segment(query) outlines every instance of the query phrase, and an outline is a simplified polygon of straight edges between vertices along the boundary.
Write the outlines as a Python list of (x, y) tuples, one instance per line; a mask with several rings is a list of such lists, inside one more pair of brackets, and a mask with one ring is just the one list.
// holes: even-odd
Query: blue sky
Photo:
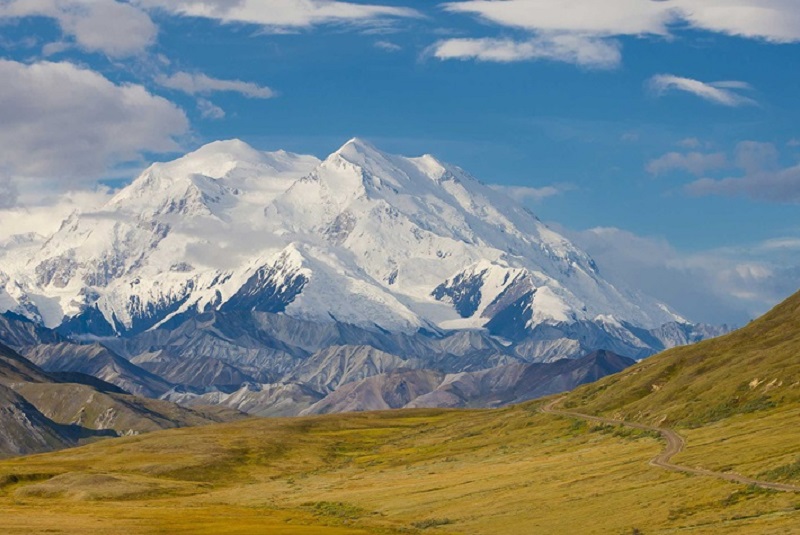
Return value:
[(741, 323), (800, 287), (800, 104), (800, 3), (793, 0), (521, 0), (440, 2), (353, 2), (266, 0), (0, 0), (0, 145), (0, 223), (26, 213), (39, 225), (36, 207), (49, 207), (68, 199), (71, 206), (103, 199), (97, 184), (122, 184), (153, 159), (168, 159), (211, 140), (238, 137), (261, 149), (285, 149), (324, 157), (352, 136), (365, 137), (385, 151), (410, 155), (430, 153), (466, 169), (485, 182), (509, 187), (544, 220), (553, 223), (595, 255), (613, 278), (630, 281), (675, 306), (692, 319)]

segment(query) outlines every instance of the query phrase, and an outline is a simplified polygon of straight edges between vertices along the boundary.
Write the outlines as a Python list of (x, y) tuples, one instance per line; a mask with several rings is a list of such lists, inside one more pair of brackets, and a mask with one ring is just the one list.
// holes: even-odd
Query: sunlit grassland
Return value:
[(745, 421), (753, 421), (775, 409), (800, 406), (800, 294), (795, 294), (767, 314), (734, 333), (688, 346), (676, 348), (647, 359), (624, 371), (571, 392), (563, 405), (582, 411), (680, 428), (696, 428), (742, 416)]
[[(716, 479), (671, 473), (647, 464), (663, 445), (649, 434), (593, 425), (537, 412), (537, 403), (497, 410), (471, 411), (420, 410), (289, 419), (268, 419), (161, 432), (101, 442), (81, 448), (0, 462), (0, 533), (322, 533), (446, 533), (527, 534), (550, 533), (669, 533), (691, 529), (691, 533), (789, 533), (800, 524), (800, 495), (752, 490)], [(701, 428), (689, 439), (714, 458), (697, 458), (691, 449), (686, 455), (692, 463), (711, 466), (772, 436), (772, 424), (767, 421), (758, 433), (745, 434), (735, 447), (714, 450), (715, 432), (703, 436)], [(756, 471), (777, 467), (754, 457), (745, 468)], [(776, 417), (775, 426), (786, 422)]]
[(800, 407), (789, 407), (759, 413), (743, 414), (699, 428), (679, 430), (687, 440), (687, 448), (685, 452), (675, 457), (673, 461), (690, 466), (699, 466), (721, 472), (732, 471), (746, 476), (772, 481), (800, 484), (800, 428)]

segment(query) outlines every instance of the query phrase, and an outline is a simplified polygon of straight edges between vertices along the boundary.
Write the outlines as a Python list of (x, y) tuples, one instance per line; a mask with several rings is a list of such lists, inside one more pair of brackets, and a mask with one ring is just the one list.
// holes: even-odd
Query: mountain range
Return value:
[(119, 388), (95, 377), (78, 372), (48, 373), (6, 346), (0, 344), (0, 457), (33, 453), (72, 446), (101, 438), (136, 434), (173, 427), (193, 426), (244, 418), (241, 412), (220, 407), (207, 407), (185, 408), (169, 402), (133, 396)]
[[(529, 210), (460, 169), (428, 155), (412, 158), (388, 154), (360, 139), (352, 139), (324, 160), (285, 152), (261, 152), (238, 140), (214, 142), (172, 162), (154, 164), (99, 209), (72, 213), (51, 236), (19, 235), (0, 246), (0, 308), (9, 327), (1, 339), (47, 370), (88, 373), (135, 394), (189, 402), (220, 402), (261, 414), (295, 414), (310, 409), (347, 383), (393, 381), (402, 373), (424, 382), (426, 401), (409, 398), (402, 403), (440, 403), (452, 406), (501, 403), (522, 398), (485, 388), (471, 397), (452, 396), (454, 375), (468, 374), (474, 384), (489, 385), (492, 373), (521, 380), (543, 367), (531, 365), (583, 358), (599, 349), (637, 360), (664, 349), (723, 334), (727, 328), (692, 324), (665, 305), (634, 290), (609, 284), (590, 256), (536, 218)], [(521, 385), (515, 391), (541, 395), (579, 383), (553, 380), (549, 391)], [(344, 404), (351, 408), (373, 407), (373, 401)], [(357, 387), (349, 395), (385, 387)], [(614, 358), (612, 372), (628, 360)], [(434, 394), (446, 384), (449, 394)]]

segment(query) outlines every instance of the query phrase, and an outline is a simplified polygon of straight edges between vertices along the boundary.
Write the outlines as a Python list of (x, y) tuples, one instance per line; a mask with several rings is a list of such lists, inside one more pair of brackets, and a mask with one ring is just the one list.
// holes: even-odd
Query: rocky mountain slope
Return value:
[[(285, 416), (422, 407), (496, 407), (570, 390), (577, 386), (623, 370), (635, 362), (631, 359), (603, 351), (596, 352), (579, 359), (564, 359), (550, 363), (512, 363), (471, 372), (449, 373), (425, 367), (418, 361), (406, 361), (367, 347), (344, 346), (331, 348), (309, 358), (284, 382), (272, 384), (247, 384), (229, 393), (217, 389), (206, 391), (177, 388), (165, 395), (165, 399), (189, 406), (219, 404), (249, 413), (265, 416)], [(321, 372), (312, 374), (304, 381), (300, 381), (309, 370)], [(336, 365), (331, 365), (330, 360), (338, 361)]]
[(564, 359), (551, 363), (523, 364), (510, 364), (476, 372), (467, 372), (447, 375), (427, 370), (395, 370), (389, 373), (376, 375), (363, 380), (348, 383), (305, 410), (301, 414), (321, 414), (355, 411), (429, 407), (492, 407), (521, 402), (555, 393), (567, 391), (581, 385), (618, 372), (635, 363), (632, 360), (603, 350), (578, 359)]
[(30, 347), (25, 352), (26, 357), (46, 371), (57, 372), (77, 372), (93, 376), (114, 385), (131, 394), (146, 397), (159, 397), (173, 386), (162, 378), (139, 367), (97, 343), (82, 345), (66, 342), (55, 344), (42, 344)]
[(43, 415), (40, 411), (12, 389), (0, 384), (0, 457), (28, 454), (62, 448), (73, 445), (77, 443), (77, 435), (66, 426), (61, 426)]
[(0, 343), (0, 456), (34, 453), (71, 446), (94, 438), (134, 434), (161, 429), (235, 420), (242, 417), (241, 413), (221, 408), (206, 408), (189, 409), (164, 401), (136, 397), (122, 393), (118, 389), (95, 378), (78, 373), (51, 376), (31, 362)]

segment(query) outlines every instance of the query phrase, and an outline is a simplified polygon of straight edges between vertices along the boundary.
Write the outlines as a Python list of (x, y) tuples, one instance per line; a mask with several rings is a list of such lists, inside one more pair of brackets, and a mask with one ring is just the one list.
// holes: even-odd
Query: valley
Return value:
[[(466, 410), (414, 409), (278, 419), (253, 419), (235, 423), (164, 431), (106, 441), (74, 449), (0, 462), (3, 514), (0, 525), (8, 533), (57, 531), (72, 534), (99, 524), (107, 533), (249, 533), (260, 530), (290, 533), (562, 533), (573, 529), (593, 533), (792, 533), (800, 519), (797, 418), (800, 412), (791, 381), (799, 332), (792, 328), (800, 302), (798, 293), (752, 325), (719, 339), (661, 354), (565, 395), (497, 409)], [(701, 399), (687, 407), (687, 380), (701, 393), (713, 387), (727, 391), (733, 401), (742, 394), (735, 371), (738, 360), (750, 363), (746, 373), (767, 376), (780, 368), (785, 384), (750, 394), (769, 397), (769, 403), (735, 405), (741, 409), (722, 415)], [(686, 441), (683, 449), (666, 444), (651, 422), (654, 415), (639, 409), (674, 388), (670, 404), (663, 401), (656, 422), (666, 423)], [(651, 372), (661, 378), (661, 389), (636, 390)], [(702, 355), (703, 371), (697, 374), (690, 355)], [(770, 482), (784, 492), (747, 483), (751, 480)], [(654, 464), (689, 468), (688, 473), (666, 470)], [(583, 414), (610, 414), (588, 422)], [(736, 359), (729, 361), (726, 348), (736, 348)], [(720, 385), (716, 373), (724, 373), (730, 380)], [(609, 383), (622, 395), (613, 396)]]

